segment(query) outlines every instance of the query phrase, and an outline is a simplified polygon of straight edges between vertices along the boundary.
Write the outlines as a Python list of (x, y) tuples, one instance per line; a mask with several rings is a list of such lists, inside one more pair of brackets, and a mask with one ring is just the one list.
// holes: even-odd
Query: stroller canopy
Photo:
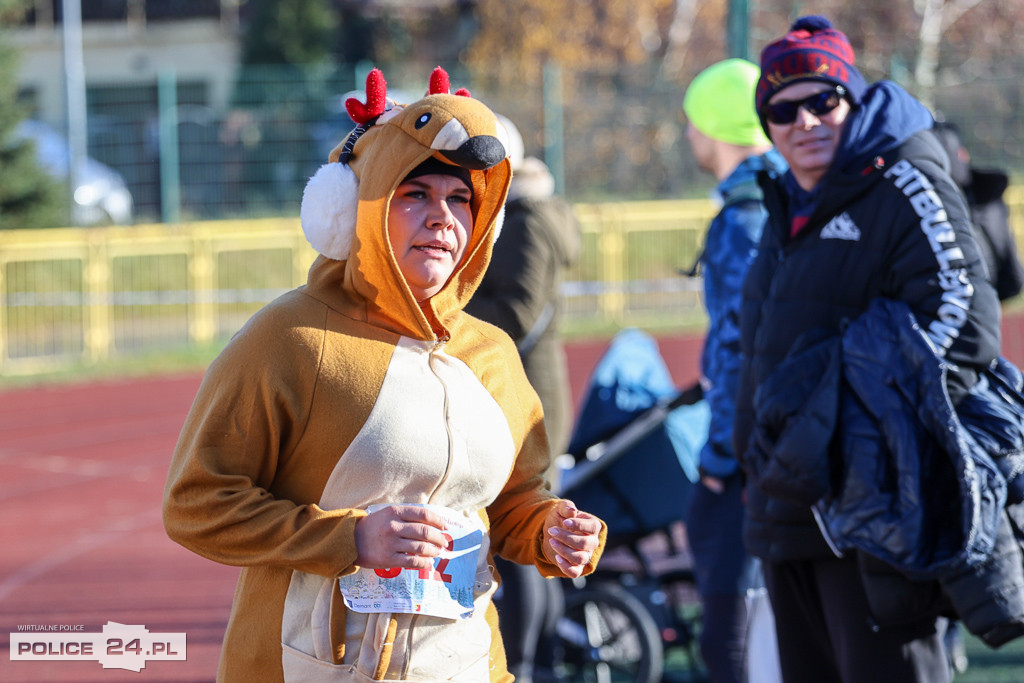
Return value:
[[(568, 449), (578, 464), (563, 475), (565, 486), (562, 494), (573, 499), (580, 507), (602, 517), (608, 524), (610, 534), (645, 535), (681, 519), (693, 482), (697, 481), (699, 453), (708, 437), (709, 409), (703, 400), (668, 410), (668, 404), (680, 394), (653, 338), (641, 330), (629, 328), (616, 335), (593, 371)], [(588, 459), (588, 450), (599, 453), (597, 462)]]

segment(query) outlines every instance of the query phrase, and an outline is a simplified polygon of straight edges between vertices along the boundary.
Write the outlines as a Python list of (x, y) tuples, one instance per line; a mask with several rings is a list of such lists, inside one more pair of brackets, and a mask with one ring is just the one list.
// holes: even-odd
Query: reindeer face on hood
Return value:
[(351, 98), (345, 103), (350, 115), (360, 125), (329, 154), (329, 161), (309, 180), (302, 199), (301, 220), (307, 239), (318, 252), (331, 259), (346, 262), (345, 284), (383, 309), (403, 298), (413, 298), (398, 268), (388, 240), (388, 212), (393, 192), (409, 172), (430, 157), (469, 170), (473, 188), (473, 230), (464, 258), (432, 306), (442, 318), (445, 311), (461, 307), (476, 288), (490, 258), (492, 244), (503, 217), (503, 207), (511, 175), (508, 133), (488, 108), (463, 90), (450, 94), (447, 74), (439, 66), (431, 76), (429, 93), (418, 101), (404, 106), (387, 100), (384, 78), (376, 68), (367, 78), (367, 103)]

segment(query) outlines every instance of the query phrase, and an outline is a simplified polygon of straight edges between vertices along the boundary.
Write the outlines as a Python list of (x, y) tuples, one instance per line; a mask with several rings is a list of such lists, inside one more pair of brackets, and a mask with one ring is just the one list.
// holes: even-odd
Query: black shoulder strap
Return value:
[[(755, 179), (739, 184), (732, 190), (728, 194), (723, 204), (722, 209), (741, 203), (750, 201), (759, 202), (763, 202), (763, 192)], [(704, 251), (702, 250), (697, 255), (692, 265), (687, 269), (681, 269), (680, 273), (688, 277), (695, 277), (699, 274), (700, 265)]]
[(554, 316), (555, 310), (555, 306), (553, 302), (548, 302), (534, 323), (528, 334), (521, 339), (517, 345), (518, 350), (520, 355), (523, 356), (529, 353), (549, 326)]

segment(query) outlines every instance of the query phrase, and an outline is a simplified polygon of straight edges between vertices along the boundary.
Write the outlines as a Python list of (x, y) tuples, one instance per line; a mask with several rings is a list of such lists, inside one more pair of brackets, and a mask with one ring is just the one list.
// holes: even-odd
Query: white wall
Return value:
[[(209, 84), (210, 106), (219, 111), (226, 110), (232, 81), (238, 62), (238, 42), (215, 18), (178, 21), (156, 22), (147, 25), (107, 22), (87, 22), (83, 27), (83, 55), (87, 85), (114, 84), (155, 84), (159, 73), (165, 69), (172, 69), (180, 80), (204, 81)], [(62, 37), (61, 25), (43, 28), (31, 27), (12, 31), (12, 42), (20, 53), (19, 86), (36, 90), (40, 119), (62, 127), (65, 121)]]

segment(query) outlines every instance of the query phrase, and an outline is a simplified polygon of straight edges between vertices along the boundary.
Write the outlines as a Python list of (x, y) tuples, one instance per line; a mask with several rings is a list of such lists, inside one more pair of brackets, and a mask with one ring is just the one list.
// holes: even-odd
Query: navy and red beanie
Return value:
[(761, 75), (756, 87), (755, 101), (757, 112), (761, 111), (766, 102), (776, 93), (795, 82), (812, 80), (823, 81), (844, 86), (851, 104), (859, 104), (867, 86), (863, 77), (854, 66), (855, 56), (851, 45), (845, 34), (834, 28), (829, 20), (819, 15), (809, 15), (796, 20), (786, 35), (765, 47), (761, 55)]

